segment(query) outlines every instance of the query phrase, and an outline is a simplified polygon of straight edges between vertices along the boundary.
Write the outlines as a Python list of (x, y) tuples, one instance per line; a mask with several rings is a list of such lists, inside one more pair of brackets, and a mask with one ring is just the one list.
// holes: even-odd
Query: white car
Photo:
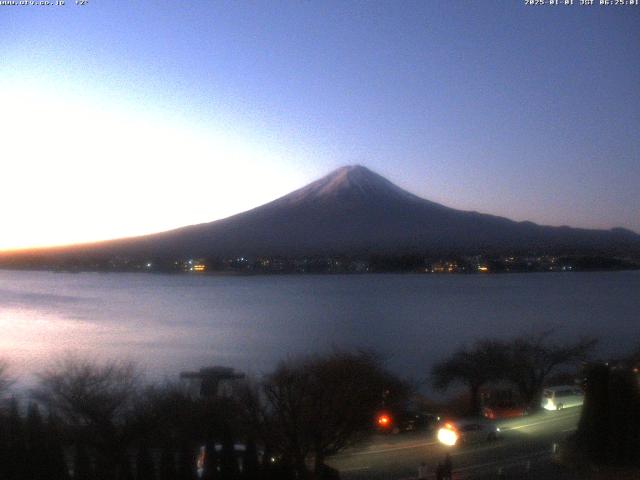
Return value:
[(437, 433), (437, 437), (440, 442), (446, 445), (451, 446), (497, 440), (500, 431), (501, 430), (492, 423), (482, 419), (468, 419), (457, 421), (447, 421), (442, 424)]
[(542, 407), (547, 410), (553, 411), (571, 407), (582, 406), (584, 399), (584, 392), (579, 387), (568, 385), (549, 387), (544, 389), (542, 397)]

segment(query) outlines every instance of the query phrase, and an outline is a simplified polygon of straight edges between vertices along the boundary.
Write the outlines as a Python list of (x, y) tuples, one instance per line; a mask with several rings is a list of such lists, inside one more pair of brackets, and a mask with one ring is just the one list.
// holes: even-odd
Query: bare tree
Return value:
[(115, 362), (97, 363), (67, 355), (39, 375), (39, 385), (34, 391), (34, 397), (44, 404), (81, 438), (94, 449), (98, 456), (98, 464), (103, 466), (106, 478), (119, 478), (126, 469), (127, 456), (125, 451), (135, 434), (131, 428), (136, 396), (138, 395), (140, 377), (134, 365), (128, 362)]
[(4, 398), (9, 391), (14, 382), (13, 378), (9, 374), (9, 362), (3, 359), (0, 359), (0, 399)]
[(67, 355), (39, 375), (39, 385), (34, 392), (37, 398), (42, 401), (59, 416), (74, 425), (118, 424), (124, 421), (134, 402), (139, 386), (140, 377), (133, 363), (127, 362), (106, 362), (101, 364)]
[(522, 336), (514, 339), (509, 346), (509, 358), (506, 364), (506, 376), (518, 389), (523, 401), (533, 407), (539, 406), (539, 399), (546, 379), (562, 366), (575, 365), (586, 359), (595, 347), (597, 340), (593, 338), (585, 338), (573, 343), (552, 343), (553, 330), (549, 330), (536, 335)]
[(153, 385), (146, 387), (136, 399), (135, 418), (141, 429), (151, 433), (162, 433), (162, 437), (174, 447), (183, 440), (200, 438), (205, 425), (203, 418), (205, 414), (202, 401), (191, 397), (178, 383), (166, 383), (159, 385)]
[(278, 448), (290, 463), (300, 479), (307, 475), (307, 460), (314, 460), (314, 472), (318, 477), (325, 468), (325, 458), (340, 451), (358, 439), (360, 433), (370, 428), (375, 414), (381, 403), (383, 392), (393, 389), (398, 396), (408, 393), (408, 387), (399, 379), (384, 369), (378, 357), (368, 352), (348, 352), (338, 351), (325, 356), (306, 357), (297, 362), (282, 363), (264, 383), (264, 390), (273, 436)]
[(435, 365), (432, 370), (432, 380), (435, 387), (440, 390), (444, 390), (454, 383), (460, 383), (468, 387), (470, 395), (470, 413), (476, 415), (480, 410), (480, 388), (490, 381), (499, 380), (505, 377), (505, 365), (508, 358), (508, 347), (503, 341), (485, 339), (477, 342), (470, 348), (463, 347), (457, 351), (449, 358)]
[(632, 370), (633, 368), (636, 374), (640, 369), (640, 344), (635, 347), (635, 348), (630, 355), (626, 358), (626, 362)]

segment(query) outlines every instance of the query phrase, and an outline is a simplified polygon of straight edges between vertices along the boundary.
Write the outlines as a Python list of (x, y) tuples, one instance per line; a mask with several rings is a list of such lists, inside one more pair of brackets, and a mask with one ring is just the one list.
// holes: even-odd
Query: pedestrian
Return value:
[(418, 471), (418, 480), (425, 480), (427, 479), (428, 471), (426, 463), (423, 461), (419, 464)]
[(438, 463), (436, 470), (436, 480), (444, 480), (444, 468), (442, 464), (443, 463)]
[(445, 458), (443, 466), (444, 474), (444, 478), (447, 480), (451, 480), (452, 476), (452, 461), (449, 453), (445, 454)]

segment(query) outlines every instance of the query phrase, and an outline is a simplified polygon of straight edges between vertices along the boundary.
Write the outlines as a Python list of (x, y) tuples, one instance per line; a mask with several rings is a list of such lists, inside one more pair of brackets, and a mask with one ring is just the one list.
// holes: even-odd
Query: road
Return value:
[(576, 428), (580, 411), (580, 407), (554, 412), (544, 411), (534, 415), (495, 422), (501, 429), (501, 438), (496, 441), (463, 446), (447, 447), (436, 441), (434, 432), (409, 433), (392, 436), (374, 436), (368, 442), (331, 458), (327, 463), (340, 471), (341, 477), (345, 480), (359, 480), (363, 479), (382, 480), (396, 480), (416, 476), (418, 466), (423, 460), (429, 466), (429, 470), (433, 473), (438, 462), (442, 461), (446, 452), (450, 453), (453, 462), (455, 478), (466, 478), (485, 475), (502, 467), (506, 470), (518, 468), (524, 469), (528, 460), (534, 464), (544, 459), (548, 460), (554, 442), (561, 440)]

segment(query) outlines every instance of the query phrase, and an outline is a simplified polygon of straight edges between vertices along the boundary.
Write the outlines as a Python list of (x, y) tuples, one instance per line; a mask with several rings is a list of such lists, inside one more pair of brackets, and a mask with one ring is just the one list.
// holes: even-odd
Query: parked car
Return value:
[(578, 386), (564, 385), (545, 388), (543, 391), (542, 400), (542, 407), (547, 410), (561, 410), (568, 407), (582, 406), (584, 399), (584, 392)]
[(428, 430), (436, 426), (440, 420), (440, 416), (431, 413), (416, 411), (403, 411), (396, 414), (387, 411), (383, 411), (378, 414), (376, 421), (377, 428), (379, 432), (384, 433), (398, 434), (403, 432), (407, 432), (423, 430)]
[(438, 430), (437, 435), (438, 441), (445, 445), (452, 446), (463, 444), (469, 444), (483, 442), (494, 441), (498, 439), (501, 430), (494, 424), (484, 419), (473, 418), (456, 421), (444, 421)]
[(501, 402), (496, 404), (483, 407), (482, 413), (485, 418), (492, 420), (519, 417), (527, 415), (529, 412), (527, 407), (513, 402)]
[(431, 413), (412, 411), (408, 411), (406, 412), (402, 412), (398, 417), (396, 423), (396, 429), (394, 433), (422, 430), (427, 430), (435, 426), (440, 421), (440, 417)]

